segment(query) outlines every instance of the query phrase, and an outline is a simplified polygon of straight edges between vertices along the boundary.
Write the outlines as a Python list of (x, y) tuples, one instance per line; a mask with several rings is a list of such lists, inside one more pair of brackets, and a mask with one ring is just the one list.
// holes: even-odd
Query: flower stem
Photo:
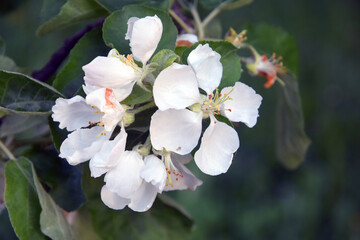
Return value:
[(132, 110), (131, 109), (131, 113), (136, 114), (143, 111), (151, 108), (155, 106), (155, 105), (154, 101), (152, 101), (136, 109)]
[(16, 160), (15, 156), (11, 153), (11, 151), (3, 144), (4, 143), (0, 141), (0, 148), (7, 157), (11, 160)]
[(189, 28), (189, 26), (176, 14), (173, 10), (169, 9), (169, 11), (168, 11), (170, 15), (187, 33), (193, 33), (193, 30)]
[(200, 41), (204, 40), (205, 36), (203, 24), (202, 23), (200, 17), (196, 8), (196, 5), (192, 5), (190, 8), (190, 11), (194, 19), (196, 28), (198, 32), (199, 41)]
[(204, 29), (217, 15), (221, 12), (222, 8), (226, 3), (226, 2), (223, 3), (219, 5), (219, 6), (209, 13), (207, 17), (203, 20), (202, 25)]

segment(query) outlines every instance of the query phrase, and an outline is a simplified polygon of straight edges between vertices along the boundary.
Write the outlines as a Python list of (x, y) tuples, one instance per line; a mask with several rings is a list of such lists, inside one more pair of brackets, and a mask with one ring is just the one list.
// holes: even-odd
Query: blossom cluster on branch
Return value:
[[(233, 156), (240, 144), (238, 135), (230, 122), (242, 122), (251, 128), (256, 124), (262, 97), (250, 87), (238, 81), (235, 85), (219, 89), (223, 73), (222, 56), (211, 48), (208, 44), (200, 44), (187, 56), (187, 64), (172, 63), (157, 74), (153, 72), (160, 67), (149, 61), (157, 48), (164, 29), (161, 20), (156, 15), (142, 18), (132, 17), (127, 21), (128, 27), (125, 39), (129, 40), (132, 54), (126, 56), (119, 53), (116, 49), (112, 49), (107, 56), (99, 56), (83, 67), (85, 73), (83, 89), (87, 97), (75, 96), (69, 99), (59, 98), (53, 108), (52, 119), (60, 123), (59, 128), (66, 128), (70, 133), (60, 148), (60, 157), (64, 158), (73, 166), (89, 160), (91, 176), (95, 178), (105, 174), (104, 180), (105, 184), (101, 191), (101, 198), (108, 207), (115, 209), (122, 209), (127, 206), (135, 211), (146, 211), (152, 206), (157, 194), (165, 191), (189, 189), (194, 190), (203, 183), (186, 168), (185, 164), (194, 159), (196, 164), (203, 173), (214, 176), (227, 172), (232, 162)], [(126, 149), (127, 135), (126, 130), (143, 110), (156, 107), (158, 108), (151, 117), (147, 141), (138, 143), (133, 149)], [(122, 103), (132, 92), (135, 84), (152, 94), (152, 98), (141, 105), (133, 106)], [(190, 42), (189, 46), (196, 42), (194, 36), (179, 36), (178, 43)], [(207, 127), (203, 133), (203, 125)]]

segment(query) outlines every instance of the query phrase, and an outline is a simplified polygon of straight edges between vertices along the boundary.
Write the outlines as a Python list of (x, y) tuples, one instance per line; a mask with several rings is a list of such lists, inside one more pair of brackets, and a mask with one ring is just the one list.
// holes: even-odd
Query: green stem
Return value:
[(144, 105), (136, 109), (129, 111), (130, 112), (134, 114), (136, 114), (143, 111), (151, 108), (155, 106), (155, 103), (156, 102), (152, 101), (151, 102)]
[(193, 33), (193, 30), (179, 17), (173, 10), (169, 9), (169, 11), (168, 11), (170, 15), (187, 33)]
[(203, 20), (202, 25), (204, 29), (217, 15), (221, 12), (224, 5), (226, 5), (227, 2), (225, 2), (219, 5), (219, 6), (209, 13), (207, 17)]
[(0, 148), (4, 153), (10, 160), (16, 160), (15, 156), (11, 153), (11, 151), (3, 144), (4, 143), (0, 141)]
[(192, 5), (190, 8), (190, 11), (194, 19), (196, 28), (198, 32), (199, 41), (205, 40), (204, 39), (205, 36), (203, 24), (202, 23), (200, 17), (196, 8), (196, 5)]

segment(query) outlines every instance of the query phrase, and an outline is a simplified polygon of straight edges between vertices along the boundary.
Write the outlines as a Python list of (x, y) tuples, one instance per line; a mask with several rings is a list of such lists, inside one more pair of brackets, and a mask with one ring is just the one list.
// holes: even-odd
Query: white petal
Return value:
[(163, 26), (161, 21), (156, 15), (152, 17), (148, 16), (140, 19), (130, 18), (128, 22), (128, 30), (125, 39), (130, 40), (130, 45), (132, 53), (133, 53), (134, 59), (143, 62), (143, 67), (153, 54), (157, 47), (162, 35)]
[(203, 135), (201, 144), (199, 150), (195, 154), (194, 158), (197, 165), (200, 169), (203, 172), (210, 175), (218, 175), (227, 171), (231, 164), (234, 152), (238, 149), (239, 145), (239, 140), (237, 132), (231, 127), (224, 123), (220, 122), (214, 123), (214, 119), (212, 116), (211, 121), (209, 126), (205, 131)]
[(105, 205), (109, 207), (110, 208), (117, 210), (120, 210), (127, 206), (130, 202), (130, 199), (123, 198), (112, 192), (107, 189), (106, 186), (103, 186), (101, 190), (101, 198)]
[(86, 82), (85, 81), (85, 85), (82, 86), (83, 89), (86, 95), (87, 95), (96, 90), (100, 88), (100, 87), (92, 85)]
[(127, 206), (130, 208), (135, 211), (139, 212), (143, 212), (148, 210), (152, 205), (157, 195), (157, 191), (155, 187), (151, 184), (146, 182), (143, 182), (140, 187), (131, 197), (131, 203)]
[(116, 166), (118, 163), (122, 154), (125, 150), (126, 141), (127, 135), (123, 127), (120, 132), (114, 140), (106, 141), (102, 146), (101, 150), (95, 154), (93, 158), (90, 160), (89, 165), (91, 172), (91, 176), (96, 178), (107, 172)]
[(64, 158), (72, 165), (76, 165), (83, 162), (88, 160), (94, 156), (101, 148), (104, 142), (110, 138), (111, 132), (104, 135), (99, 135), (104, 131), (104, 127), (96, 126), (90, 129), (80, 129), (75, 131), (68, 135), (67, 139), (65, 139), (60, 148), (60, 157)]
[(107, 88), (99, 88), (89, 93), (86, 97), (86, 102), (88, 105), (97, 107), (99, 110), (103, 112), (104, 110), (104, 108), (107, 103), (107, 101), (105, 97), (106, 89)]
[(128, 25), (128, 27), (127, 32), (125, 36), (125, 40), (130, 40), (132, 35), (133, 26), (136, 21), (140, 19), (137, 17), (132, 17), (130, 18), (129, 18), (127, 23)]
[(140, 176), (140, 171), (144, 163), (140, 154), (135, 151), (125, 151), (121, 156), (117, 166), (110, 171), (106, 174), (104, 180), (106, 183), (106, 187), (111, 191), (117, 193), (121, 197), (128, 198), (139, 188), (142, 182), (142, 178)]
[(118, 101), (116, 99), (114, 93), (113, 95), (113, 90), (104, 88), (100, 88), (96, 90), (87, 95), (86, 100), (86, 102), (90, 105), (97, 107), (100, 111), (104, 113), (102, 117), (102, 121), (106, 130), (108, 131), (112, 131), (121, 120), (125, 112), (125, 111)]
[(120, 88), (127, 85), (132, 82), (135, 82), (139, 76), (138, 75), (133, 68), (127, 65), (120, 60), (116, 58), (112, 57), (106, 57), (98, 56), (88, 64), (82, 67), (85, 74), (84, 78), (85, 82), (95, 86), (107, 88)]
[(166, 176), (167, 178), (165, 167), (163, 162), (158, 158), (154, 155), (149, 155), (147, 156), (146, 156), (144, 161), (144, 165), (141, 170), (140, 175), (146, 182), (150, 183), (156, 187), (158, 192), (161, 193), (164, 188), (166, 181)]
[(196, 176), (191, 173), (189, 169), (184, 166), (183, 163), (187, 161), (189, 157), (186, 155), (184, 156), (176, 154), (171, 154), (171, 156), (172, 162), (177, 169), (177, 171), (175, 171), (175, 174), (171, 172), (170, 177), (171, 177), (173, 186), (172, 186), (168, 184), (165, 186), (164, 191), (181, 190), (195, 190), (198, 186), (202, 185), (202, 181), (197, 178)]
[(99, 122), (100, 116), (94, 113), (94, 109), (84, 101), (86, 100), (79, 96), (72, 97), (74, 98), (68, 99), (58, 98), (55, 103), (52, 109), (53, 112), (52, 117), (54, 121), (60, 122), (59, 128), (65, 128), (69, 131), (73, 131), (73, 130), (88, 126), (89, 122)]
[(197, 80), (192, 68), (186, 65), (182, 65), (174, 63), (165, 69), (159, 74), (154, 83), (153, 90), (154, 99), (155, 103), (160, 110), (166, 110), (171, 108), (178, 109), (183, 109), (193, 104), (201, 101)]
[(220, 83), (222, 75), (223, 69), (222, 65), (220, 61), (221, 55), (211, 49), (208, 44), (203, 45), (199, 44), (189, 55), (187, 60), (189, 65), (194, 69), (200, 87), (208, 93), (206, 94), (211, 94)]
[(253, 127), (257, 121), (257, 117), (259, 116), (258, 111), (259, 106), (261, 105), (262, 97), (255, 92), (252, 88), (240, 82), (236, 82), (234, 87), (227, 87), (222, 90), (220, 94), (224, 95), (228, 93), (232, 90), (232, 91), (229, 95), (232, 99), (226, 101), (222, 104), (221, 109), (222, 115), (224, 115), (232, 121), (236, 122), (240, 121), (244, 123), (249, 127)]
[(168, 109), (170, 110), (163, 111), (159, 110), (154, 113), (151, 119), (150, 126), (150, 130), (151, 142), (154, 148), (158, 150), (163, 150), (164, 147), (168, 151), (175, 152), (182, 155), (190, 153), (194, 149), (198, 143), (199, 138), (201, 133), (202, 119), (202, 113), (196, 113), (186, 109), (180, 110)]
[(182, 34), (178, 36), (176, 41), (184, 40), (194, 44), (194, 43), (198, 42), (198, 39), (197, 35), (193, 34)]
[(117, 101), (120, 102), (126, 98), (130, 95), (133, 89), (135, 82), (132, 82), (120, 88), (117, 88), (113, 89), (114, 95)]
[(120, 53), (119, 55), (118, 51), (114, 48), (110, 50), (107, 56), (108, 57), (118, 58), (119, 60), (120, 56)]

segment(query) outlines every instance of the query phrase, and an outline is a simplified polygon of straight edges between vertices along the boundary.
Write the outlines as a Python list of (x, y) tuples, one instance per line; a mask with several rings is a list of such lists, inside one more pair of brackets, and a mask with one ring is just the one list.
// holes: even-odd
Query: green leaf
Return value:
[(163, 26), (163, 31), (161, 39), (156, 50), (154, 54), (158, 52), (163, 49), (167, 49), (174, 50), (175, 46), (175, 42), (177, 37), (177, 30), (174, 24), (168, 14), (164, 11), (159, 10), (144, 6), (136, 5), (128, 5), (122, 9), (114, 12), (108, 17), (106, 19), (103, 26), (103, 38), (106, 44), (110, 47), (115, 48), (122, 54), (129, 54), (131, 53), (128, 40), (125, 40), (125, 35), (127, 31), (127, 22), (130, 17), (137, 17), (142, 18), (148, 16), (152, 16), (157, 15), (161, 19)]
[(249, 4), (253, 2), (253, 0), (235, 0), (231, 1), (227, 1), (222, 7), (221, 6), (222, 10), (229, 10), (239, 8)]
[(15, 72), (22, 72), (22, 68), (21, 70), (12, 59), (6, 56), (0, 56), (0, 69), (3, 70)]
[(221, 55), (221, 59), (220, 60), (223, 66), (223, 73), (220, 85), (219, 84), (219, 89), (230, 86), (234, 86), (235, 83), (240, 79), (241, 73), (241, 64), (240, 59), (236, 53), (237, 49), (231, 43), (224, 41), (202, 41), (197, 43), (185, 50), (183, 54), (181, 59), (182, 63), (187, 64), (187, 58), (191, 51), (196, 48), (200, 44), (209, 44), (210, 47)]
[(200, 4), (204, 7), (208, 9), (220, 8), (218, 9), (220, 10), (228, 10), (242, 7), (246, 5), (251, 3), (254, 0), (200, 0)]
[(39, 146), (33, 146), (22, 154), (31, 160), (37, 173), (37, 176), (44, 185), (47, 191), (53, 199), (60, 207), (69, 212), (73, 211), (79, 208), (86, 200), (82, 190), (81, 181), (81, 166), (72, 166), (64, 159), (60, 158), (58, 152), (52, 148), (47, 148), (45, 149)]
[[(25, 131), (31, 129), (36, 129), (35, 133), (41, 133), (41, 131), (39, 131), (39, 127), (44, 126), (46, 126), (47, 121), (46, 123), (47, 116), (41, 115), (32, 115), (24, 116), (16, 114), (10, 114), (3, 118), (2, 124), (0, 127), (0, 138), (11, 135), (14, 135)], [(32, 136), (30, 137), (34, 138), (37, 136)]]
[(64, 215), (63, 210), (58, 207), (50, 196), (43, 188), (36, 175), (34, 168), (32, 166), (32, 172), (34, 179), (35, 188), (36, 188), (42, 209), (40, 217), (40, 223), (42, 232), (48, 236), (52, 239), (57, 240), (70, 239), (75, 239), (72, 234), (70, 227)]
[(290, 74), (285, 74), (280, 76), (286, 86), (279, 86), (279, 93), (277, 109), (277, 149), (277, 156), (280, 162), (284, 164), (284, 166), (290, 169), (295, 169), (305, 160), (306, 154), (311, 141), (307, 136), (304, 129), (304, 119), (301, 104), (301, 99), (299, 93), (298, 84), (296, 78)]
[(92, 61), (95, 57), (100, 56), (106, 56), (109, 50), (105, 45), (102, 39), (102, 32), (100, 27), (89, 32), (83, 37), (79, 41), (76, 45), (71, 51), (68, 60), (59, 73), (56, 77), (53, 83), (53, 87), (60, 91), (67, 97), (72, 97), (76, 92), (84, 83), (83, 76), (84, 78), (84, 73), (81, 67)]
[(90, 178), (89, 170), (86, 171), (88, 172), (83, 174), (83, 182), (85, 193), (87, 194), (88, 200), (85, 206), (90, 212), (93, 226), (97, 234), (103, 239), (142, 239), (146, 240), (171, 239), (186, 239), (191, 230), (193, 223), (191, 219), (180, 210), (174, 207), (174, 204), (164, 203), (158, 199), (155, 202), (151, 209), (146, 212), (142, 213), (135, 212), (126, 207), (125, 209), (118, 211), (106, 207), (100, 198), (100, 190), (104, 183), (101, 178)]
[(184, 52), (188, 47), (184, 46), (178, 46), (180, 47), (176, 47), (174, 51), (175, 53), (176, 54), (181, 58)]
[(60, 152), (60, 147), (62, 143), (67, 137), (68, 133), (66, 130), (67, 129), (60, 129), (59, 126), (60, 123), (58, 122), (54, 122), (51, 116), (49, 116), (48, 119), (50, 130), (52, 137), (52, 138), (54, 145), (58, 152)]
[(114, 11), (122, 8), (127, 5), (134, 4), (140, 4), (156, 8), (159, 8), (164, 10), (168, 10), (170, 7), (170, 0), (121, 0), (123, 1), (115, 0), (98, 0), (101, 4), (111, 11)]
[(15, 73), (2, 70), (0, 70), (0, 110), (7, 113), (11, 112), (14, 113), (29, 114), (33, 114), (48, 113), (51, 109), (54, 104), (55, 99), (62, 96), (62, 94), (52, 87), (48, 85), (30, 77), (19, 73)]
[(215, 115), (215, 118), (219, 121), (225, 123), (229, 126), (233, 128), (234, 128), (234, 126), (232, 122), (226, 117), (220, 114), (219, 115)]
[(5, 53), (6, 45), (4, 40), (0, 37), (0, 55), (4, 55)]
[(164, 49), (157, 53), (152, 59), (151, 63), (156, 63), (161, 67), (157, 69), (157, 70), (153, 72), (155, 76), (155, 77), (163, 70), (168, 67), (175, 62), (179, 62), (180, 61), (180, 57), (173, 51), (168, 49)]
[(1, 157), (0, 158), (0, 215), (6, 206), (5, 205), (4, 193), (5, 189), (5, 163)]
[(289, 34), (279, 27), (277, 27), (264, 23), (259, 24), (250, 24), (245, 26), (247, 33), (248, 43), (253, 45), (257, 50), (260, 54), (265, 53), (269, 56), (274, 52), (279, 56), (283, 56), (283, 62), (286, 68), (293, 72), (297, 77), (298, 73), (298, 51), (296, 42), (294, 38)]
[(37, 35), (41, 36), (51, 32), (55, 30), (63, 28), (79, 23), (83, 21), (94, 19), (108, 15), (109, 13), (104, 7), (95, 0), (68, 0), (62, 7), (59, 13), (55, 16), (40, 26), (37, 30)]
[(17, 236), (22, 240), (43, 239), (47, 239), (40, 230), (40, 213), (41, 209), (34, 187), (31, 162), (23, 159), (19, 159), (17, 162), (10, 160), (5, 167), (5, 179), (6, 183), (5, 194), (5, 200), (11, 222)]
[(134, 85), (133, 89), (131, 93), (126, 99), (121, 102), (123, 104), (129, 105), (133, 105), (143, 103), (147, 101), (152, 97), (152, 93), (147, 91), (146, 91), (137, 85)]
[(85, 207), (83, 207), (78, 210), (77, 211), (75, 215), (71, 226), (73, 230), (74, 234), (78, 240), (101, 240), (101, 239), (95, 232), (92, 226), (90, 213), (89, 213)]
[(21, 157), (20, 159), (14, 160), (8, 162), (5, 168), (6, 185), (5, 196), (6, 204), (8, 207), (10, 218), (16, 233), (20, 239), (46, 239), (44, 235), (41, 234), (40, 230), (52, 239), (74, 239), (67, 221), (62, 210), (56, 205), (48, 193), (43, 188), (37, 177), (36, 173), (32, 164), (28, 159)]

